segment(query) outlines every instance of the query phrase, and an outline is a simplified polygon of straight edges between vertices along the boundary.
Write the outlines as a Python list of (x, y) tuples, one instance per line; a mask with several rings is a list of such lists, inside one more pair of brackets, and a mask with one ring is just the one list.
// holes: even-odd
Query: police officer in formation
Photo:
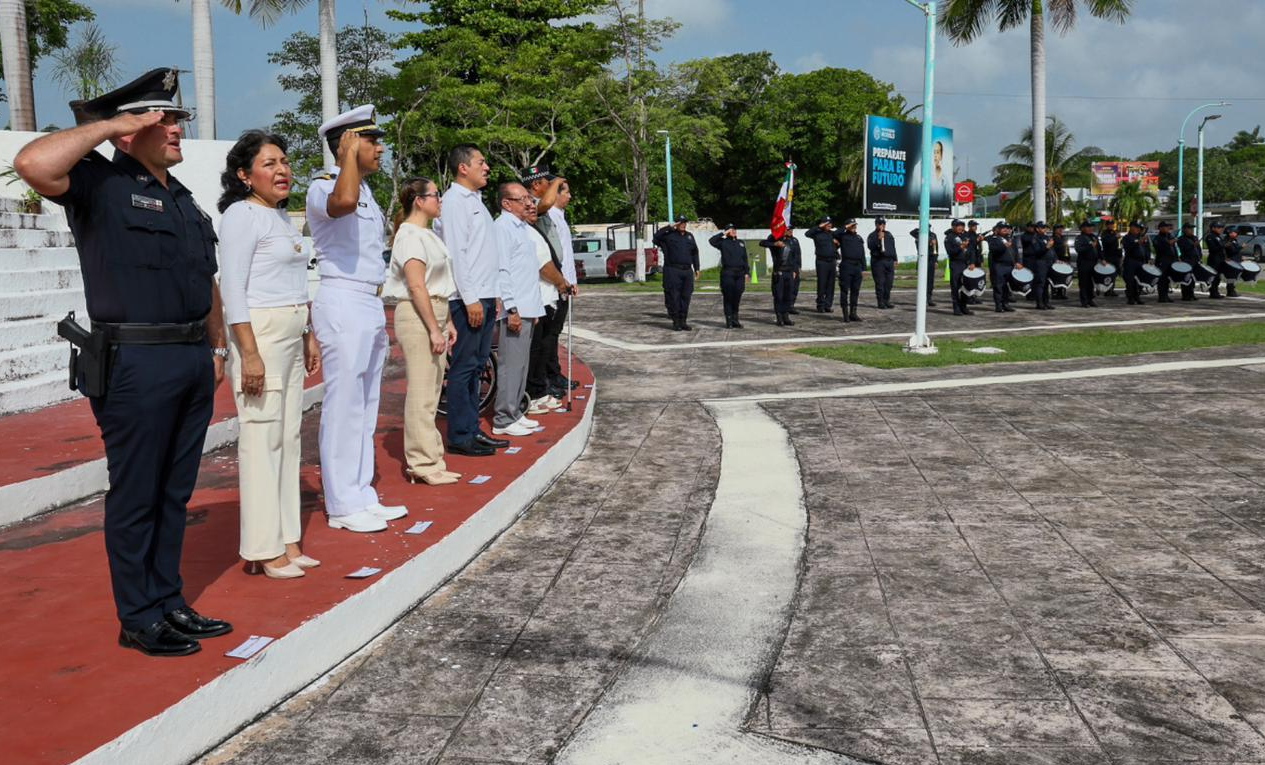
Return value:
[(665, 297), (674, 331), (688, 331), (693, 329), (687, 322), (689, 309), (695, 283), (700, 271), (699, 250), (693, 235), (687, 231), (688, 218), (682, 215), (677, 218), (674, 225), (664, 227), (654, 235), (653, 242), (663, 255), (664, 269), (663, 273)]
[(792, 282), (790, 301), (787, 312), (788, 314), (800, 314), (796, 306), (802, 280), (802, 249), (799, 241), (793, 235), (793, 229), (788, 226), (787, 231), (788, 240), (786, 244), (788, 251), (788, 259), (794, 275)]
[[(1182, 235), (1177, 239), (1177, 244), (1180, 260), (1191, 265), (1192, 269), (1200, 263), (1202, 258), (1199, 241), (1194, 232), (1194, 223), (1182, 223)], [(1191, 302), (1197, 300), (1194, 291), (1194, 281), (1192, 277), (1181, 285), (1182, 301)]]
[(1051, 266), (1055, 259), (1051, 250), (1045, 221), (1034, 223), (1031, 234), (1025, 234), (1023, 258), (1023, 265), (1033, 271), (1032, 297), (1037, 310), (1054, 310), (1050, 304), (1048, 279)]
[(963, 221), (956, 219), (952, 221), (951, 228), (945, 234), (945, 248), (948, 259), (948, 266), (950, 273), (950, 287), (953, 310), (954, 315), (969, 315), (973, 313), (966, 304), (965, 298), (962, 294), (962, 274), (971, 263), (968, 235)]
[(843, 229), (835, 232), (834, 236), (840, 255), (838, 275), (839, 279), (841, 311), (844, 322), (858, 322), (862, 321), (858, 314), (858, 300), (864, 272), (866, 268), (865, 243), (857, 232), (857, 220), (849, 219), (844, 222)]
[(835, 279), (839, 255), (835, 238), (836, 230), (830, 217), (824, 217), (814, 226), (805, 231), (805, 235), (814, 243), (817, 286), (816, 308), (818, 312), (828, 313), (833, 311)]
[[(1114, 220), (1108, 219), (1102, 223), (1102, 229), (1100, 235), (1100, 239), (1102, 246), (1102, 256), (1104, 261), (1115, 268), (1117, 273), (1121, 273), (1122, 263), (1122, 253), (1120, 245), (1120, 237)], [(1105, 297), (1116, 297), (1114, 284), (1103, 293)]]
[[(935, 273), (938, 262), (939, 248), (939, 241), (935, 232), (929, 230), (929, 237), (930, 243), (927, 249), (927, 256), (926, 305), (931, 308), (936, 306), (933, 300), (935, 281)], [(915, 228), (910, 232), (916, 243), (919, 243), (919, 234), (920, 228)]]
[[(978, 268), (983, 268), (984, 236), (979, 230), (979, 222), (972, 220), (968, 222), (966, 235), (968, 254), (968, 265)], [(967, 305), (977, 305), (982, 302), (979, 296), (969, 296), (966, 300)]]
[(1122, 244), (1124, 254), (1123, 267), (1123, 277), (1125, 284), (1127, 301), (1129, 305), (1143, 305), (1138, 277), (1150, 256), (1149, 242), (1145, 234), (1145, 225), (1140, 221), (1132, 221), (1129, 225), (1129, 231), (1123, 239)]
[(773, 263), (772, 290), (777, 326), (794, 326), (794, 321), (789, 317), (793, 307), (794, 286), (797, 276), (796, 268), (798, 262), (799, 244), (793, 234), (793, 229), (787, 228), (780, 237), (769, 236), (760, 242), (760, 246), (769, 249)]
[[(175, 103), (178, 75), (175, 69), (155, 69), (122, 87), (90, 100), (70, 102), (78, 126), (31, 141), (14, 159), (15, 170), (32, 189), (65, 209), (79, 256), (91, 333), (74, 333), (80, 353), (73, 371), (78, 390), (87, 396), (104, 444), (109, 480), (103, 519), (106, 551), (120, 631), (118, 645), (152, 656), (182, 656), (200, 651), (200, 640), (232, 632), (229, 622), (200, 615), (185, 602), (180, 567), (188, 504), (195, 486), (216, 388), (223, 376), (227, 342), (216, 281), (216, 238), (210, 219), (170, 169), (182, 161), (181, 139), (189, 111)], [(82, 615), (70, 606), (63, 617), (82, 638)], [(108, 142), (115, 147), (111, 158), (98, 153), (95, 147)]]
[[(1241, 264), (1243, 259), (1242, 252), (1242, 245), (1238, 240), (1239, 233), (1237, 229), (1233, 228), (1226, 232), (1225, 244), (1226, 258), (1231, 261)], [(1226, 285), (1226, 293), (1227, 297), (1238, 297), (1235, 283), (1229, 281)]]
[(1064, 225), (1060, 223), (1053, 226), (1051, 236), (1051, 250), (1054, 256), (1056, 262), (1071, 263), (1071, 257), (1067, 246), (1066, 237), (1066, 229)]
[(726, 226), (725, 230), (714, 235), (709, 240), (709, 244), (720, 251), (720, 280), (727, 328), (743, 328), (738, 317), (739, 307), (746, 283), (750, 276), (750, 265), (745, 243), (739, 238), (736, 225), (731, 223)]
[(1227, 259), (1223, 234), (1223, 224), (1219, 221), (1211, 221), (1209, 231), (1204, 240), (1208, 251), (1207, 263), (1216, 273), (1208, 287), (1210, 299), (1220, 299), (1224, 297), (1221, 293), (1219, 288), (1222, 280), (1221, 269)]
[[(1012, 235), (1013, 229), (1009, 223), (1002, 221), (995, 226), (993, 235), (987, 238), (986, 242), (989, 252), (989, 279), (992, 284), (993, 297), (996, 313), (1013, 312), (1011, 305), (1011, 291), (1009, 285), (1009, 278), (1017, 263), (1018, 253), (1017, 244)], [(1022, 268), (1022, 262), (1017, 267)]]
[(1094, 286), (1095, 266), (1103, 262), (1100, 238), (1094, 233), (1093, 224), (1088, 220), (1083, 220), (1080, 225), (1080, 232), (1074, 243), (1080, 303), (1081, 308), (1096, 307)]
[(878, 309), (893, 309), (890, 299), (894, 280), (897, 254), (894, 236), (887, 229), (887, 220), (881, 217), (876, 219), (874, 231), (870, 233), (867, 239), (867, 246), (870, 256), (870, 265), (875, 287), (876, 300)]
[(1154, 251), (1156, 264), (1161, 272), (1157, 286), (1159, 304), (1173, 302), (1170, 296), (1171, 281), (1169, 275), (1170, 266), (1178, 260), (1176, 240), (1172, 233), (1172, 223), (1163, 220), (1158, 226), (1158, 233), (1154, 241)]

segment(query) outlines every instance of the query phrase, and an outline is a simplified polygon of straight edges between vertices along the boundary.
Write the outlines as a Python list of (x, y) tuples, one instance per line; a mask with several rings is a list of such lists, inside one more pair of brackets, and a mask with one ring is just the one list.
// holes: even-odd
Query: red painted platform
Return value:
[[(238, 504), (235, 447), (204, 456), (198, 487), (191, 499), (183, 559), (184, 593), (198, 611), (233, 621), (233, 634), (204, 642), (200, 654), (163, 660), (120, 648), (103, 544), (101, 500), (42, 516), (0, 531), (0, 610), (8, 627), (0, 635), (0, 710), (0, 762), (31, 764), (72, 762), (159, 713), (241, 663), (222, 655), (253, 634), (283, 638), (289, 631), (369, 587), (377, 579), (349, 580), (344, 575), (364, 565), (391, 570), (431, 547), (466, 521), (581, 421), (590, 397), (575, 401), (573, 411), (541, 416), (544, 432), (514, 441), (523, 452), (486, 458), (448, 457), (449, 469), (466, 474), (461, 483), (443, 487), (408, 484), (402, 473), (402, 419), (405, 384), (396, 347), (384, 383), (377, 442), (378, 490), (386, 504), (408, 504), (411, 514), (380, 534), (362, 535), (330, 529), (324, 521), (316, 441), (319, 413), (309, 413), (304, 422), (303, 513), (304, 551), (324, 563), (299, 580), (272, 580), (246, 574), (238, 555)], [(5, 478), (99, 456), (100, 443), (89, 412), (78, 403), (56, 407), (56, 424), (43, 422), (39, 413), (26, 416), (30, 430), (0, 431), (5, 444), (0, 460)], [(434, 525), (420, 537), (402, 534), (412, 523), (429, 520)], [(592, 383), (591, 372), (576, 360), (575, 380)], [(480, 472), (492, 476), (483, 486), (465, 483)], [(226, 409), (217, 402), (218, 416), (232, 416), (231, 395)]]

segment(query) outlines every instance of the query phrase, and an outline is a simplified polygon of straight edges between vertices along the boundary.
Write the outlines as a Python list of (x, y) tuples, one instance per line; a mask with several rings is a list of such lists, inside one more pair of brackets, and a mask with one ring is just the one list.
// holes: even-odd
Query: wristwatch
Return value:
[(211, 349), (213, 355), (222, 359), (227, 359), (229, 355), (229, 351), (227, 347), (215, 347)]

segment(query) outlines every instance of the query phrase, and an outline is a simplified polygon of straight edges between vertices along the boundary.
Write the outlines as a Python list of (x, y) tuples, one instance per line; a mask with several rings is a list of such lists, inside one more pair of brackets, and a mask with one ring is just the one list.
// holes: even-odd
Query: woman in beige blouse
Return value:
[(404, 439), (405, 472), (411, 482), (422, 481), (430, 485), (453, 484), (462, 476), (446, 469), (443, 442), (436, 425), (436, 412), (442, 389), (448, 351), (456, 339), (456, 330), (449, 322), (448, 299), (457, 291), (447, 250), (443, 242), (429, 226), (441, 213), (441, 196), (434, 181), (417, 177), (401, 186), (399, 201), (400, 208), (396, 215), (389, 278), (384, 295), (399, 299), (394, 315), (395, 334), (405, 356), (407, 384)]

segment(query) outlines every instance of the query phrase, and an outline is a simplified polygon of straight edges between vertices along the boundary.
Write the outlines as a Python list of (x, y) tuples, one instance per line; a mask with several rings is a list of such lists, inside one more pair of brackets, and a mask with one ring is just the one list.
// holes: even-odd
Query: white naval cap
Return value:
[(375, 107), (371, 104), (366, 104), (354, 108), (341, 114), (325, 122), (318, 129), (318, 134), (322, 140), (333, 141), (339, 138), (344, 132), (354, 132), (365, 136), (380, 137), (386, 134), (375, 122)]

